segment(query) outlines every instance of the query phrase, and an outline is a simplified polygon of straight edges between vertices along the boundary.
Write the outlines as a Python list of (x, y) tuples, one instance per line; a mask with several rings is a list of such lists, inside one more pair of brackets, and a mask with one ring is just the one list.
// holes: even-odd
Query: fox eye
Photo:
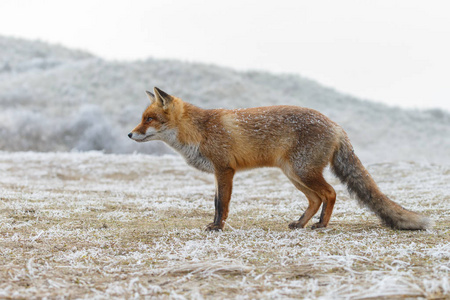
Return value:
[(146, 120), (146, 122), (150, 122), (154, 119), (152, 117), (148, 117)]

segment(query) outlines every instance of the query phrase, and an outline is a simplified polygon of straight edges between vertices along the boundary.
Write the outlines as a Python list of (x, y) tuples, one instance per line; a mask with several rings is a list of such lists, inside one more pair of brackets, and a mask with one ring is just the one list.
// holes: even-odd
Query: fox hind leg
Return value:
[(304, 176), (301, 181), (310, 189), (314, 191), (320, 198), (323, 204), (319, 222), (313, 225), (312, 229), (327, 227), (333, 210), (336, 199), (336, 193), (332, 186), (327, 183), (323, 177), (322, 173), (318, 174), (311, 174), (314, 176)]
[(292, 229), (297, 228), (304, 228), (309, 221), (317, 212), (321, 204), (323, 204), (319, 222), (313, 225), (312, 229), (327, 227), (333, 210), (336, 198), (336, 194), (332, 186), (327, 183), (323, 177), (322, 173), (311, 172), (308, 174), (304, 174), (304, 172), (289, 172), (289, 170), (283, 170), (287, 176), (296, 187), (305, 194), (309, 202), (308, 208), (298, 221), (292, 222), (288, 227)]
[(298, 189), (304, 193), (308, 200), (309, 204), (306, 210), (303, 214), (299, 219), (298, 221), (295, 221), (289, 224), (289, 228), (293, 229), (298, 228), (304, 228), (312, 217), (316, 214), (320, 207), (322, 203), (322, 201), (315, 192), (308, 189), (299, 183), (295, 181), (291, 180)]

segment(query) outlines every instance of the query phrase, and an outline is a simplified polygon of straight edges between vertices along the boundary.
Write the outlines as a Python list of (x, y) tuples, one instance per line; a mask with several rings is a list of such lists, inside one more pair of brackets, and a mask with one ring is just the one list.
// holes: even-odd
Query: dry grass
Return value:
[(391, 230), (380, 226), (374, 215), (356, 205), (334, 178), (329, 177), (339, 196), (329, 229), (313, 231), (309, 229), (289, 231), (287, 223), (299, 217), (307, 202), (278, 170), (263, 169), (237, 174), (230, 216), (225, 232), (207, 233), (202, 228), (213, 219), (213, 177), (188, 168), (180, 158), (174, 156), (158, 157), (139, 155), (104, 155), (100, 153), (69, 154), (0, 153), (1, 190), (0, 217), (0, 297), (17, 299), (28, 298), (207, 298), (339, 298), (362, 299), (387, 298), (392, 299), (417, 298), (440, 299), (450, 298), (450, 220), (449, 216), (450, 200), (450, 167), (404, 163), (372, 165), (369, 169), (384, 191), (407, 208), (424, 213), (437, 221), (433, 230), (413, 232)]

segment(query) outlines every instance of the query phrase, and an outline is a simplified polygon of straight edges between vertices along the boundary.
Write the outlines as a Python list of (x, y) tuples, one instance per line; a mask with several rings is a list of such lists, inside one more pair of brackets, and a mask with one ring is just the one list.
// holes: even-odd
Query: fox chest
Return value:
[(198, 170), (210, 173), (214, 173), (214, 167), (210, 159), (204, 156), (200, 151), (199, 146), (193, 145), (179, 145), (178, 147), (174, 147), (185, 159), (187, 163)]

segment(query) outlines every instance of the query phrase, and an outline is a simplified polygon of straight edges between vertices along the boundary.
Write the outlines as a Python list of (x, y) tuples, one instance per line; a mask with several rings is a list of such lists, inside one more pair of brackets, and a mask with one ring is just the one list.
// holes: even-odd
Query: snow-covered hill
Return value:
[(169, 151), (162, 143), (155, 142), (143, 144), (132, 143), (126, 135), (139, 121), (142, 111), (148, 103), (144, 91), (157, 86), (203, 108), (222, 107), (231, 108), (283, 104), (299, 105), (318, 109), (344, 127), (352, 140), (358, 154), (366, 162), (395, 161), (399, 160), (450, 163), (450, 114), (440, 110), (417, 111), (390, 107), (382, 104), (364, 101), (328, 88), (308, 79), (294, 75), (283, 75), (258, 72), (240, 72), (211, 65), (187, 63), (178, 61), (148, 59), (144, 61), (123, 62), (107, 61), (89, 54), (39, 42), (0, 37), (0, 150), (13, 151), (24, 150), (45, 151), (100, 150), (115, 153), (139, 152), (160, 154)]

